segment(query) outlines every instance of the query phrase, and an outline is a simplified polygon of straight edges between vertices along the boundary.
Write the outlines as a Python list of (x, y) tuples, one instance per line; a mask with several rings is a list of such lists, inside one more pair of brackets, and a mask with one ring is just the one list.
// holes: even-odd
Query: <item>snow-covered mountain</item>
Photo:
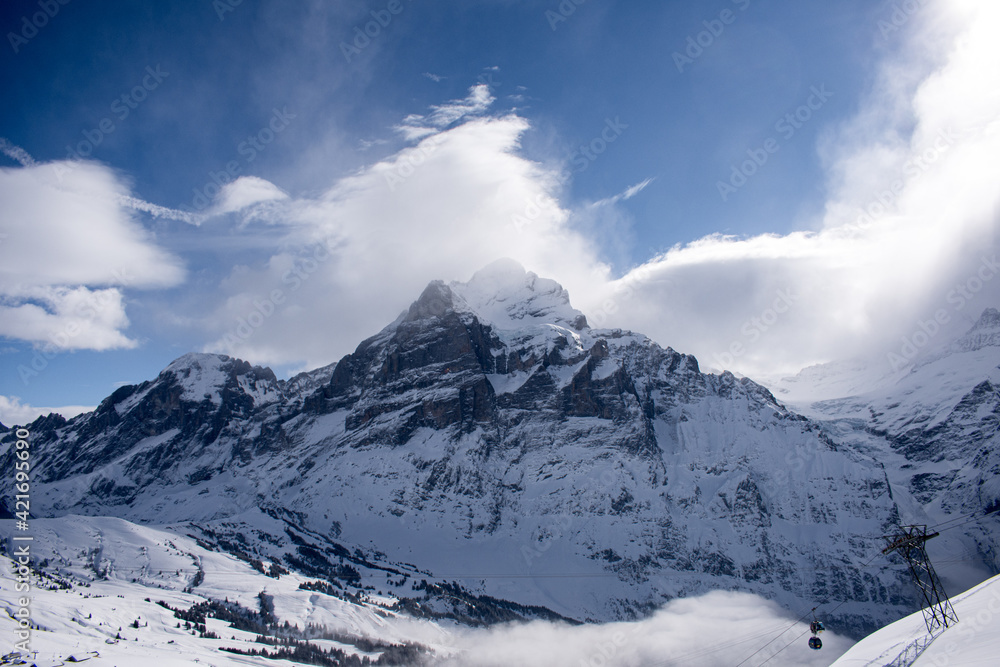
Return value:
[[(469, 623), (525, 618), (609, 621), (644, 616), (671, 599), (722, 589), (756, 592), (794, 610), (843, 600), (833, 624), (855, 636), (914, 610), (913, 590), (899, 563), (871, 564), (884, 533), (925, 501), (918, 486), (895, 487), (890, 466), (851, 430), (843, 435), (786, 409), (768, 390), (748, 379), (702, 373), (696, 360), (629, 331), (592, 329), (561, 286), (507, 261), (480, 270), (468, 283), (433, 283), (392, 323), (336, 364), (284, 382), (270, 371), (221, 355), (189, 354), (173, 362), (156, 379), (117, 390), (93, 412), (66, 421), (53, 414), (30, 425), (34, 468), (32, 508), (39, 516), (111, 516), (146, 525), (173, 525), (209, 548), (225, 551), (267, 570), (271, 564), (323, 581), (355, 596), (378, 589), (416, 616), (447, 615)], [(972, 506), (950, 479), (934, 485), (936, 497), (962, 511)], [(0, 439), (0, 465), (12, 464), (12, 433)], [(986, 557), (996, 539), (984, 534), (979, 566), (996, 568)], [(972, 438), (972, 424), (957, 419), (951, 423), (961, 437)], [(967, 457), (975, 447), (972, 439), (956, 447)], [(898, 456), (915, 455), (902, 440)], [(992, 494), (992, 480), (977, 487)]]
[[(829, 435), (883, 461), (905, 523), (945, 524), (948, 531), (929, 545), (934, 556), (951, 560), (942, 575), (961, 591), (1000, 570), (1000, 554), (997, 550), (1000, 525), (997, 515), (974, 520), (961, 519), (971, 514), (982, 515), (1000, 509), (1000, 312), (990, 307), (962, 337), (945, 343), (903, 373), (894, 374), (888, 364), (839, 363), (810, 368), (796, 376), (768, 384), (795, 410), (819, 422)], [(837, 389), (854, 388), (836, 398)]]

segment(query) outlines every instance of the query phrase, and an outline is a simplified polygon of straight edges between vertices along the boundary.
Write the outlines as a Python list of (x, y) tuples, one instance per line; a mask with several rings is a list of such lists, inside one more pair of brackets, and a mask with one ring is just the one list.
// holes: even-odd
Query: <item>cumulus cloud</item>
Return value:
[(876, 353), (884, 364), (924, 324), (942, 311), (955, 331), (967, 327), (985, 306), (997, 305), (1000, 283), (984, 281), (997, 250), (995, 233), (1000, 220), (1000, 162), (1000, 93), (989, 63), (1000, 61), (1000, 45), (994, 35), (1000, 24), (1000, 5), (967, 1), (929, 2), (908, 29), (912, 42), (882, 65), (877, 81), (861, 111), (821, 146), (830, 193), (823, 218), (809, 231), (741, 239), (714, 235), (671, 250), (637, 268), (610, 286), (596, 310), (599, 319), (643, 331), (678, 349), (694, 353), (708, 366), (754, 373), (795, 370), (809, 364)]
[(21, 426), (29, 424), (39, 417), (54, 413), (59, 414), (68, 420), (77, 415), (94, 410), (93, 406), (35, 407), (21, 402), (19, 398), (0, 395), (0, 422), (9, 428), (16, 426)]
[(0, 335), (13, 339), (37, 342), (44, 341), (60, 349), (84, 349), (101, 350), (136, 347), (136, 343), (121, 332), (128, 324), (121, 291), (117, 288), (93, 290), (81, 286), (73, 287), (37, 286), (8, 290), (6, 296), (16, 305), (0, 305)]
[[(128, 325), (124, 307), (124, 288), (149, 289), (177, 285), (185, 274), (180, 261), (159, 247), (128, 211), (140, 207), (116, 174), (100, 164), (85, 162), (34, 163), (28, 155), (20, 168), (0, 168), (0, 200), (4, 201), (0, 224), (0, 335), (36, 343), (55, 344), (58, 348), (102, 350), (135, 346), (135, 342), (122, 333)], [(24, 153), (5, 143), (5, 153)]]
[(807, 647), (808, 624), (794, 621), (775, 604), (752, 594), (716, 591), (700, 597), (674, 600), (649, 618), (639, 622), (576, 626), (539, 622), (501, 626), (488, 630), (464, 632), (456, 635), (450, 658), (435, 659), (435, 664), (457, 667), (487, 667), (513, 665), (529, 667), (633, 667), (652, 665), (687, 667), (730, 667), (736, 663), (756, 666), (766, 663), (793, 666), (825, 666), (852, 646), (851, 641), (830, 631), (823, 633), (823, 649), (818, 652)]

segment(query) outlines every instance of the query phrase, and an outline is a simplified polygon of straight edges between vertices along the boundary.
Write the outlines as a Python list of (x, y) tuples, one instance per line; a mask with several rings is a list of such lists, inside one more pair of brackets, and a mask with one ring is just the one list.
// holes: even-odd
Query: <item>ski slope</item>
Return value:
[(910, 665), (914, 667), (986, 667), (1000, 664), (1000, 574), (950, 600), (959, 618), (958, 624), (936, 634), (916, 660), (893, 663), (909, 646), (911, 655), (916, 647), (926, 644), (929, 638), (922, 613), (917, 612), (883, 628), (859, 642), (834, 663), (832, 667), (873, 667), (893, 664)]

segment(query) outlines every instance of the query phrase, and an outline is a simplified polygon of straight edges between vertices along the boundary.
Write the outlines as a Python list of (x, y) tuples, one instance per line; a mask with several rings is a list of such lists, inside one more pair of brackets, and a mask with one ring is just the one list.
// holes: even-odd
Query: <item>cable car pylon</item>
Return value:
[(919, 591), (923, 599), (922, 610), (928, 633), (932, 634), (937, 630), (950, 627), (958, 622), (958, 617), (932, 565), (926, 550), (926, 541), (939, 535), (938, 531), (928, 535), (926, 525), (902, 526), (896, 534), (884, 536), (887, 545), (883, 550), (882, 554), (898, 553), (905, 559)]

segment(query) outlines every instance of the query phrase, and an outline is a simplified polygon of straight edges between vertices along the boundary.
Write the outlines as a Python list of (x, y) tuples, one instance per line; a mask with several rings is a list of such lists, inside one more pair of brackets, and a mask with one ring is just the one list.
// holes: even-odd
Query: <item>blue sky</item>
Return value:
[[(997, 285), (986, 281), (961, 310), (948, 300), (952, 288), (975, 276), (995, 237), (995, 167), (981, 156), (995, 140), (996, 76), (980, 63), (996, 54), (981, 32), (997, 16), (986, 3), (965, 1), (796, 3), (744, 0), (705, 2), (524, 1), (272, 2), (89, 3), (8, 1), (0, 11), (0, 74), (4, 95), (0, 238), (3, 277), (0, 376), (0, 422), (31, 412), (25, 406), (93, 406), (120, 384), (151, 378), (172, 359), (191, 350), (220, 351), (274, 367), (282, 375), (334, 361), (393, 318), (430, 279), (463, 280), (494, 258), (511, 255), (529, 269), (562, 282), (590, 319), (643, 331), (664, 345), (695, 353), (706, 366), (754, 372), (791, 371), (811, 363), (868, 354), (883, 358), (943, 307), (957, 331), (996, 300)], [(897, 178), (902, 183), (874, 224), (843, 232)], [(797, 308), (766, 329), (751, 323), (791, 288)], [(282, 302), (245, 338), (233, 333), (277, 289)], [(946, 207), (948, 187), (966, 183), (962, 210)], [(891, 247), (903, 258), (887, 263), (878, 256)], [(939, 205), (955, 220), (930, 216)]]
[[(2, 73), (14, 105), (5, 122), (6, 136), (38, 160), (56, 160), (90, 144), (84, 134), (108, 116), (116, 127), (89, 156), (127, 172), (138, 196), (167, 207), (191, 206), (192, 192), (237, 154), (237, 145), (264, 125), (274, 108), (289, 108), (296, 122), (241, 172), (269, 178), (290, 192), (318, 188), (392, 150), (361, 151), (361, 141), (389, 138), (389, 128), (406, 115), (463, 95), (477, 80), (490, 83), (500, 107), (515, 108), (534, 125), (523, 141), (528, 158), (565, 159), (599, 134), (608, 117), (628, 126), (615, 146), (572, 180), (573, 199), (602, 198), (652, 175), (658, 180), (629, 209), (636, 217), (634, 241), (621, 262), (644, 262), (651, 248), (664, 249), (714, 231), (742, 234), (788, 230), (822, 203), (821, 173), (815, 159), (816, 134), (854, 110), (872, 73), (870, 64), (884, 44), (876, 23), (889, 4), (856, 1), (792, 8), (778, 2), (588, 2), (554, 25), (545, 12), (558, 11), (559, 2), (401, 2), (402, 12), (349, 64), (341, 49), (382, 5), (357, 2), (321, 3), (269, 3), (247, 0), (227, 12), (207, 1), (183, 3), (127, 3), (114, 7), (70, 3), (15, 54), (5, 49)], [(752, 183), (728, 202), (722, 202), (715, 184), (745, 152), (775, 133), (774, 123), (807, 100), (811, 86), (825, 85), (835, 95)], [(146, 66), (158, 66), (169, 75), (125, 119), (111, 103), (143, 80)], [(735, 19), (680, 73), (673, 58), (726, 9)], [(32, 1), (5, 6), (5, 32), (38, 7)]]

